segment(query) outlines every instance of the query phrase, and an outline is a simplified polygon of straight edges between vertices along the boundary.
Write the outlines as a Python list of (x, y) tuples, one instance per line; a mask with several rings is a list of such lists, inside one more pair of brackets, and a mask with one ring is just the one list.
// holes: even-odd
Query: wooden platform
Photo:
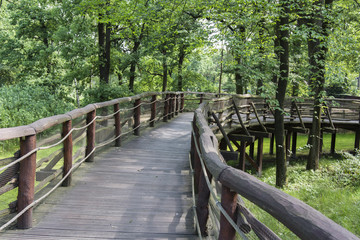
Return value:
[[(118, 148), (110, 148), (96, 157), (94, 163), (85, 163), (87, 170), (79, 179), (73, 182), (75, 186), (67, 190), (62, 189), (47, 199), (44, 205), (53, 206), (51, 211), (44, 216), (31, 230), (9, 230), (0, 235), (0, 239), (196, 239), (191, 196), (191, 179), (189, 171), (188, 155), (190, 147), (190, 131), (193, 113), (185, 113), (165, 124), (144, 133), (140, 136)], [(40, 205), (35, 211), (42, 211)]]

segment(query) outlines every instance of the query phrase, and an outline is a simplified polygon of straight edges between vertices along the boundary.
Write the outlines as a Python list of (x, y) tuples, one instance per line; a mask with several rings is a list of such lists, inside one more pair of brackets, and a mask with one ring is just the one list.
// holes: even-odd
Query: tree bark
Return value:
[(166, 49), (163, 49), (162, 53), (163, 55), (163, 60), (162, 64), (163, 68), (163, 73), (162, 75), (163, 79), (162, 88), (162, 92), (165, 92), (167, 89), (168, 78), (168, 74), (167, 57), (167, 53)]
[(137, 52), (140, 46), (140, 42), (139, 41), (135, 41), (134, 46), (132, 52), (133, 57), (132, 58), (130, 66), (130, 72), (129, 85), (129, 89), (132, 93), (134, 91), (135, 73), (137, 61)]
[(100, 22), (98, 24), (98, 35), (99, 53), (99, 72), (100, 82), (105, 82), (105, 74), (106, 76), (105, 69), (106, 56), (105, 49), (105, 40), (104, 23)]
[(284, 122), (284, 116), (283, 111), (284, 107), (284, 103), (289, 73), (289, 30), (287, 30), (287, 26), (289, 23), (289, 12), (290, 12), (288, 4), (286, 0), (282, 0), (281, 3), (282, 13), (280, 18), (279, 31), (278, 40), (279, 38), (279, 44), (282, 49), (279, 54), (280, 64), (280, 74), (278, 82), (277, 92), (276, 97), (279, 105), (275, 112), (275, 130), (276, 152), (276, 186), (283, 187), (286, 183), (286, 174), (287, 170), (286, 161), (285, 135)]
[[(264, 35), (265, 29), (265, 20), (263, 16), (260, 21), (260, 25), (259, 36), (260, 42), (259, 51), (261, 59), (259, 63), (259, 69), (261, 73), (263, 73), (265, 72), (264, 55), (265, 51), (264, 44), (265, 39)], [(262, 93), (263, 79), (261, 78), (260, 77), (257, 81), (256, 95), (260, 95)]]
[(105, 46), (105, 56), (104, 73), (104, 81), (107, 85), (109, 82), (110, 77), (111, 51), (111, 28), (109, 23), (107, 24), (106, 25), (106, 29)]
[[(321, 144), (321, 114), (323, 99), (322, 101), (325, 81), (325, 64), (327, 49), (326, 43), (328, 36), (328, 28), (329, 22), (324, 17), (320, 10), (314, 12), (309, 21), (309, 23), (314, 32), (308, 37), (308, 49), (310, 72), (310, 80), (309, 80), (312, 91), (314, 94), (314, 103), (313, 120), (309, 135), (309, 140), (310, 148), (307, 163), (307, 170), (311, 169), (315, 170), (319, 168), (319, 164)], [(333, 0), (320, 0), (313, 3), (318, 10), (324, 5), (326, 9), (331, 7)]]
[[(237, 94), (243, 94), (243, 79), (241, 74), (237, 67), (235, 74), (236, 93)], [(241, 58), (239, 57), (235, 57), (235, 61), (236, 60), (238, 67), (241, 63)]]
[(178, 59), (179, 57), (178, 64), (178, 91), (182, 91), (183, 89), (183, 63), (186, 55), (185, 52), (185, 46), (182, 44), (180, 47), (179, 52)]

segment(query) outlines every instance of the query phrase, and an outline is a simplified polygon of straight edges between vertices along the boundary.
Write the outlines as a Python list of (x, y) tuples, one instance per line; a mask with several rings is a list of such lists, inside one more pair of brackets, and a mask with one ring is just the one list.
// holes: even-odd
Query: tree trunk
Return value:
[[(235, 74), (236, 93), (237, 94), (243, 94), (243, 81), (242, 76), (239, 70), (238, 69), (239, 67), (237, 67)], [(235, 59), (236, 61), (238, 66), (241, 64), (241, 59), (240, 57), (236, 57)]]
[(106, 82), (105, 77), (106, 73), (105, 72), (106, 52), (105, 51), (105, 36), (104, 27), (104, 23), (99, 22), (98, 25), (98, 35), (99, 53), (99, 72), (100, 82)]
[(182, 91), (183, 89), (183, 64), (185, 57), (185, 46), (182, 44), (180, 47), (179, 52), (178, 59), (179, 57), (178, 64), (178, 91)]
[(135, 73), (137, 61), (137, 53), (140, 46), (140, 42), (138, 41), (137, 40), (134, 44), (134, 46), (132, 52), (132, 58), (130, 66), (130, 72), (129, 85), (129, 89), (132, 93), (134, 91)]
[(163, 68), (163, 75), (162, 92), (165, 92), (167, 90), (168, 74), (167, 57), (167, 53), (165, 49), (164, 48), (162, 52), (163, 56), (163, 60), (162, 64)]
[[(259, 51), (261, 59), (259, 63), (259, 71), (263, 74), (265, 71), (265, 66), (264, 62), (265, 52), (264, 44), (265, 40), (264, 34), (265, 30), (265, 20), (263, 16), (260, 21), (260, 25), (259, 36), (260, 42)], [(256, 95), (260, 95), (262, 93), (263, 79), (261, 78), (260, 77), (257, 81)]]
[[(322, 102), (325, 80), (325, 64), (327, 48), (326, 43), (328, 35), (328, 21), (324, 19), (324, 17), (320, 11), (315, 11), (309, 20), (309, 23), (313, 30), (308, 39), (308, 48), (310, 72), (310, 84), (312, 91), (314, 94), (314, 103), (313, 120), (309, 135), (309, 139), (310, 149), (307, 162), (307, 170), (313, 169), (314, 170), (318, 169), (319, 165), (321, 142), (321, 118)], [(331, 6), (333, 0), (320, 0), (314, 3), (315, 7), (321, 7), (325, 2), (325, 7), (328, 8)]]
[(281, 3), (282, 13), (280, 18), (279, 33), (278, 37), (280, 46), (282, 49), (279, 54), (280, 64), (280, 76), (278, 82), (277, 92), (276, 97), (279, 105), (275, 112), (275, 130), (276, 152), (276, 186), (283, 187), (286, 183), (286, 171), (287, 173), (285, 140), (284, 117), (283, 111), (284, 107), (284, 103), (289, 73), (289, 31), (287, 27), (289, 23), (289, 9), (287, 1), (283, 0)]
[(105, 47), (105, 56), (104, 73), (104, 81), (107, 85), (109, 83), (110, 73), (111, 54), (111, 30), (109, 22), (106, 26), (106, 30)]

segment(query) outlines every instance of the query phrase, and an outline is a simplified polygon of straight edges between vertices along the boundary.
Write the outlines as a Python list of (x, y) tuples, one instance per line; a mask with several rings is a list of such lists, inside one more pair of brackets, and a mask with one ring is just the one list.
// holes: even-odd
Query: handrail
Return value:
[[(322, 214), (308, 205), (276, 188), (266, 184), (256, 178), (244, 172), (227, 165), (219, 151), (218, 147), (219, 143), (216, 137), (208, 125), (207, 114), (211, 109), (211, 104), (204, 102), (195, 110), (194, 117), (194, 123), (197, 137), (192, 141), (199, 143), (201, 157), (204, 161), (206, 166), (206, 170), (212, 175), (213, 179), (220, 182), (224, 188), (226, 187), (246, 198), (270, 214), (281, 222), (301, 239), (359, 239), (355, 235), (326, 217)], [(194, 170), (200, 174), (201, 170)], [(195, 160), (200, 158), (195, 156)], [(198, 164), (194, 163), (195, 167)]]

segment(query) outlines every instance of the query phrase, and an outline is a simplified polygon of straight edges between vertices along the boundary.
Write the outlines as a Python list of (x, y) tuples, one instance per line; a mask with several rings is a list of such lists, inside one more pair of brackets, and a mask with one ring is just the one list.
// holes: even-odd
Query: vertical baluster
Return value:
[(184, 93), (181, 93), (181, 100), (180, 109), (180, 113), (182, 113), (184, 108), (184, 101), (185, 103)]
[(114, 105), (114, 112), (116, 113), (114, 117), (115, 117), (115, 137), (118, 137), (116, 140), (115, 141), (115, 145), (116, 147), (120, 147), (121, 145), (121, 137), (118, 136), (122, 135), (121, 134), (121, 119), (119, 109), (120, 111), (119, 103), (115, 104)]
[[(92, 152), (95, 147), (95, 137), (96, 125), (96, 121), (95, 121), (87, 127), (87, 141), (86, 152), (86, 156), (87, 156)], [(88, 124), (93, 121), (96, 117), (96, 110), (90, 111), (87, 115), (86, 123)], [(86, 162), (93, 162), (94, 160), (94, 154), (92, 153), (86, 160)]]
[(150, 123), (150, 127), (154, 127), (155, 126), (156, 110), (156, 103), (157, 95), (153, 95), (151, 99), (152, 104), (151, 105), (151, 114)]
[[(72, 167), (72, 160), (73, 146), (72, 133), (64, 140), (63, 144), (64, 162), (63, 174), (63, 178), (69, 172)], [(71, 131), (72, 127), (72, 120), (70, 120), (63, 123), (62, 132), (62, 137), (64, 137)], [(70, 186), (71, 182), (71, 172), (70, 174), (61, 185), (65, 187)]]
[[(31, 155), (20, 162), (19, 178), (18, 187), (18, 196), (17, 207), (19, 213), (30, 204), (34, 201), (34, 195), (36, 168), (36, 153), (31, 154)], [(27, 136), (23, 139), (20, 139), (20, 148), (21, 156), (23, 156), (31, 151), (36, 148), (36, 135), (30, 135), (32, 136)], [(17, 227), (21, 229), (27, 229), (32, 227), (32, 213), (33, 209), (31, 208), (19, 217)]]
[[(222, 187), (221, 200), (221, 204), (222, 206), (230, 217), (232, 218), (235, 223), (237, 222), (236, 218), (237, 218), (236, 212), (237, 206), (237, 193), (232, 191), (231, 190), (231, 189), (223, 185)], [(220, 226), (219, 239), (224, 240), (230, 240), (235, 239), (235, 237), (236, 231), (222, 213), (221, 212), (220, 221)]]

